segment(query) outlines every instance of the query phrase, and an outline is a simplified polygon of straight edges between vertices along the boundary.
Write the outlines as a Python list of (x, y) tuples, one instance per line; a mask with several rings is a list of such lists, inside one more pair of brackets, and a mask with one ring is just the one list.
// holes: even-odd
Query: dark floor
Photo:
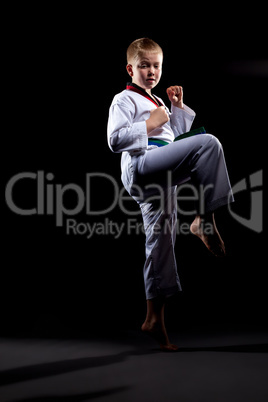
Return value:
[(268, 400), (268, 334), (263, 332), (257, 333), (212, 333), (171, 334), (172, 341), (180, 346), (179, 353), (166, 353), (156, 350), (153, 342), (137, 332), (129, 332), (117, 339), (75, 339), (71, 340), (47, 339), (0, 339), (0, 398), (0, 402), (21, 401), (30, 401), (49, 402), (54, 401), (75, 402), (96, 400), (100, 401), (179, 402), (211, 402), (263, 402)]

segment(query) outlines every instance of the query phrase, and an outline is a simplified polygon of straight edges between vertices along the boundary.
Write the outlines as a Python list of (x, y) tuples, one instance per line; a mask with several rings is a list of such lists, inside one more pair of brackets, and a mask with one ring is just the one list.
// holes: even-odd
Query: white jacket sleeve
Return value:
[(133, 122), (135, 110), (127, 105), (117, 101), (111, 105), (109, 112), (108, 126), (107, 130), (108, 138), (108, 144), (110, 148), (113, 152), (134, 151), (139, 151), (147, 148), (148, 144), (148, 140), (146, 123), (145, 121)]
[(175, 136), (176, 137), (177, 137), (182, 134), (187, 132), (190, 131), (191, 127), (192, 124), (196, 114), (193, 110), (184, 104), (184, 109), (181, 109), (172, 105), (171, 104), (170, 124)]

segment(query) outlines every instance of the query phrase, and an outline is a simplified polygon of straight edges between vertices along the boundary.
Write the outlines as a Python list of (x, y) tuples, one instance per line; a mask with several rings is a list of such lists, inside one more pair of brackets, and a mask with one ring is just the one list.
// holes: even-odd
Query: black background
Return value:
[[(127, 46), (136, 38), (146, 36), (158, 41), (164, 52), (163, 77), (154, 92), (169, 104), (165, 91), (169, 85), (183, 85), (185, 103), (198, 113), (192, 128), (204, 125), (207, 131), (217, 136), (223, 145), (231, 182), (234, 184), (263, 168), (267, 114), (267, 74), (263, 66), (266, 61), (263, 26), (260, 20), (261, 10), (255, 15), (251, 9), (235, 11), (231, 9), (205, 10), (165, 9), (165, 17), (159, 9), (154, 17), (149, 10), (109, 10), (104, 7), (103, 12), (83, 9), (43, 9), (16, 9), (8, 12), (5, 34), (6, 51), (4, 59), (6, 88), (4, 113), (5, 123), (3, 133), (4, 186), (16, 173), (41, 171), (55, 175), (50, 185), (74, 183), (85, 189), (86, 174), (100, 172), (113, 176), (120, 186), (120, 155), (112, 153), (107, 146), (106, 130), (109, 107), (115, 94), (123, 90), (128, 79), (125, 56)], [(111, 235), (96, 235), (90, 239), (80, 235), (66, 235), (66, 226), (56, 227), (55, 216), (20, 216), (13, 213), (5, 203), (3, 233), (4, 241), (1, 275), (1, 335), (70, 336), (103, 333), (109, 334), (119, 330), (139, 328), (144, 319), (145, 303), (142, 272), (144, 260), (144, 235), (132, 233), (116, 239)], [(178, 235), (176, 252), (183, 291), (172, 300), (167, 311), (168, 328), (181, 330), (212, 329), (262, 329), (268, 326), (265, 317), (267, 297), (264, 233), (257, 233), (241, 225), (224, 208), (217, 213), (218, 226), (227, 247), (228, 255), (224, 260), (215, 259), (194, 236)], [(26, 180), (17, 184), (14, 198), (19, 206), (30, 208), (36, 207), (36, 182)], [(111, 185), (100, 180), (92, 185), (92, 201), (96, 209), (107, 206), (113, 197)], [(105, 216), (89, 216), (83, 211), (73, 218), (80, 222), (103, 222), (105, 218), (122, 224), (128, 218), (117, 207)], [(250, 195), (248, 191), (237, 195), (233, 210), (242, 217), (250, 218)], [(71, 208), (75, 201), (70, 194), (65, 201)], [(181, 221), (189, 222), (193, 217), (178, 216)], [(125, 13), (116, 20), (114, 16), (118, 11)], [(128, 208), (137, 209), (134, 201)]]

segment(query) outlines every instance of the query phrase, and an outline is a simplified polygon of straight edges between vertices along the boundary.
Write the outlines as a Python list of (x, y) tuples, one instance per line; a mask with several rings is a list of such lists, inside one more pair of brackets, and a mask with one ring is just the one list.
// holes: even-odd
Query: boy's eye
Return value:
[[(139, 67), (143, 69), (148, 68), (149, 68), (149, 65), (147, 64), (141, 64)], [(160, 65), (154, 65), (155, 70), (156, 69), (160, 69)]]

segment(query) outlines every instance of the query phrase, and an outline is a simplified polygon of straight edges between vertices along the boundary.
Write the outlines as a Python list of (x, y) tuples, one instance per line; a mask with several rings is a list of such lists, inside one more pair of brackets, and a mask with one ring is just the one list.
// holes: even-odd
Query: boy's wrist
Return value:
[(150, 133), (151, 132), (157, 127), (154, 123), (153, 119), (151, 118), (150, 118), (145, 121), (146, 123), (147, 133), (148, 137)]
[(172, 102), (172, 105), (178, 108), (183, 109), (184, 109), (184, 106), (183, 101), (178, 101), (180, 102)]

